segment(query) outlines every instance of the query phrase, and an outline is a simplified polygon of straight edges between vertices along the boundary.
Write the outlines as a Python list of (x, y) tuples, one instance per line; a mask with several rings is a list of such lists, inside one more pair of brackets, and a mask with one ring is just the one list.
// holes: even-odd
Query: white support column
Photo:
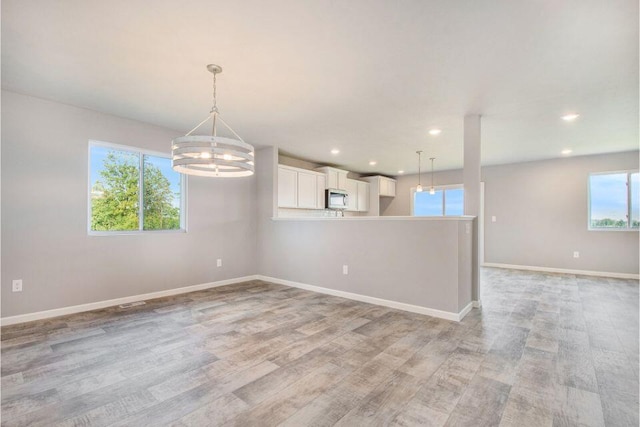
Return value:
[(468, 115), (464, 117), (464, 164), (463, 173), (464, 195), (464, 214), (476, 216), (473, 237), (472, 286), (472, 300), (480, 303), (480, 270), (479, 259), (480, 253), (479, 248), (478, 231), (480, 224), (481, 192), (481, 119), (480, 115)]

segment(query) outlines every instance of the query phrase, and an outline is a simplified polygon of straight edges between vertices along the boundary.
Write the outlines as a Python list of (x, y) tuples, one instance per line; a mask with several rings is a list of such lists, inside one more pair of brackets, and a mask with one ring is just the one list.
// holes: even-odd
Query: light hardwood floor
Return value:
[(2, 328), (2, 426), (103, 426), (318, 425), (363, 426), (385, 425), (402, 426), (553, 426), (638, 426), (638, 281), (632, 281), (487, 269), (483, 271), (483, 308), (473, 310), (461, 324), (257, 281), (150, 301), (146, 305), (125, 310), (113, 308)]

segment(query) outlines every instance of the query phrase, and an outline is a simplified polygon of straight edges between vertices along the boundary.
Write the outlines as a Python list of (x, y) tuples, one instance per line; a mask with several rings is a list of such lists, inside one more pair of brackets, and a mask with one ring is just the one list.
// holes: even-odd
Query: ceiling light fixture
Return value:
[[(184, 136), (174, 139), (172, 145), (172, 168), (180, 173), (191, 175), (210, 177), (238, 177), (249, 176), (254, 173), (254, 147), (246, 142), (221, 118), (217, 107), (216, 90), (216, 75), (222, 72), (222, 67), (210, 63), (206, 69), (213, 74), (213, 104), (209, 116)], [(211, 136), (206, 135), (191, 135), (209, 120), (213, 123)], [(217, 136), (217, 125), (218, 121), (232, 133), (237, 139)]]
[(573, 153), (571, 149), (565, 149), (561, 151), (561, 154), (566, 155)]
[(567, 114), (561, 117), (565, 121), (573, 121), (577, 119), (580, 115), (576, 113), (570, 113), (572, 114)]
[(399, 169), (398, 174), (404, 174), (404, 170), (400, 170)]
[(329, 152), (331, 152), (331, 154), (336, 155), (340, 153), (340, 150), (338, 149), (333, 149)]
[(429, 130), (429, 134), (433, 136), (439, 135), (441, 133), (441, 129), (434, 128), (434, 129)]
[(435, 194), (434, 181), (434, 162), (435, 158), (431, 157), (433, 158), (430, 158), (431, 162), (431, 184), (429, 192), (430, 195), (434, 195)]
[(418, 184), (416, 188), (416, 192), (422, 192), (423, 190), (421, 183), (421, 155), (422, 151), (420, 150), (415, 152), (418, 154), (419, 161), (418, 159)]
[(370, 166), (374, 166), (378, 163), (375, 161), (370, 161), (369, 164)]

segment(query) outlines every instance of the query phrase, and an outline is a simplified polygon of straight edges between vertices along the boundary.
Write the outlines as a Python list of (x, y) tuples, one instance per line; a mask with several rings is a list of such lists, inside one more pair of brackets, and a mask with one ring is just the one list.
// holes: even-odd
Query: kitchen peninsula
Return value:
[[(264, 274), (266, 280), (348, 298), (459, 321), (472, 308), (472, 237), (476, 219), (472, 216), (446, 217), (398, 217), (360, 216), (356, 209), (351, 216), (340, 218), (319, 215), (293, 216), (288, 209), (282, 217), (278, 201), (280, 171), (277, 148), (269, 147), (256, 152), (256, 164), (258, 192), (258, 233), (260, 269)], [(315, 184), (319, 189), (322, 171), (309, 171), (316, 179)], [(311, 188), (311, 179), (306, 185)]]

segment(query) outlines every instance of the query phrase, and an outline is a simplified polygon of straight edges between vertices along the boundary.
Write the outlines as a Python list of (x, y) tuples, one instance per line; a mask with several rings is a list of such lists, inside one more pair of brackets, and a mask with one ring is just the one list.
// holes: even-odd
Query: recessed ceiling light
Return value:
[(562, 116), (562, 119), (565, 121), (573, 121), (577, 119), (580, 115), (576, 113), (570, 113), (572, 114), (567, 114)]
[(370, 161), (369, 164), (371, 166), (375, 166), (377, 163), (377, 161)]
[(429, 130), (429, 134), (433, 136), (439, 135), (441, 133), (441, 129), (434, 128), (434, 129)]
[(566, 155), (573, 153), (571, 149), (565, 149), (561, 151), (561, 154)]
[(400, 170), (399, 169), (398, 174), (404, 174), (404, 170)]
[(331, 154), (336, 155), (340, 153), (340, 150), (338, 149), (332, 149), (331, 152)]

